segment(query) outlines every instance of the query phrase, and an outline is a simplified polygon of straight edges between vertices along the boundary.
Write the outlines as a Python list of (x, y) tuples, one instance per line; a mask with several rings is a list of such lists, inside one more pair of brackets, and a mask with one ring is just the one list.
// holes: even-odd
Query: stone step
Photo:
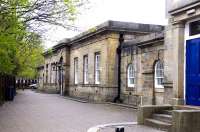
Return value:
[(153, 114), (152, 118), (157, 120), (169, 123), (173, 122), (172, 121), (172, 115), (164, 114)]
[(169, 131), (171, 129), (172, 125), (172, 124), (158, 120), (150, 118), (147, 118), (145, 121), (145, 125), (150, 126), (154, 128), (161, 129), (159, 130)]
[(162, 114), (172, 115), (172, 110), (162, 110), (162, 111), (158, 113)]

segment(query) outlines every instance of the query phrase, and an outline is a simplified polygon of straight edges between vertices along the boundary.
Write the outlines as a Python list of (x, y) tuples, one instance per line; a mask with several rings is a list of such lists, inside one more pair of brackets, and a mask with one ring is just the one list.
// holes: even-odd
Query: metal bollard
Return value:
[(115, 132), (124, 132), (125, 128), (124, 130), (124, 127), (123, 128), (122, 126), (117, 128), (116, 127)]

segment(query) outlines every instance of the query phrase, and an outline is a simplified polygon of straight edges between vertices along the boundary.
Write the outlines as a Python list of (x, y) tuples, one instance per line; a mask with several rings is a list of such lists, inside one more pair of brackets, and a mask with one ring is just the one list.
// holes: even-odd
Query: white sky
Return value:
[[(90, 2), (90, 8), (86, 10), (83, 11), (76, 21), (75, 24), (78, 28), (79, 26), (82, 32), (83, 31), (87, 30), (87, 29), (100, 24), (108, 20), (126, 21), (130, 22), (134, 22), (150, 24), (156, 24), (165, 25), (167, 24), (167, 20), (165, 16), (165, 0), (89, 0)], [(66, 30), (61, 28), (58, 28), (53, 30), (49, 30), (46, 35), (46, 40), (45, 38), (44, 43), (47, 48), (51, 47), (56, 44), (57, 44), (58, 41), (64, 39), (62, 38), (67, 38), (72, 37), (81, 32), (67, 31)]]

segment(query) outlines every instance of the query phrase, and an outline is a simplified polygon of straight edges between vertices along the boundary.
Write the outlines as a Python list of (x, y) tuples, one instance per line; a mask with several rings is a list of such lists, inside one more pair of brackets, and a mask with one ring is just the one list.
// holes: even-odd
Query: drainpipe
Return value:
[(114, 100), (115, 104), (116, 102), (120, 102), (121, 104), (122, 101), (120, 97), (121, 91), (121, 74), (120, 76), (121, 72), (121, 52), (122, 44), (124, 41), (124, 35), (122, 34), (120, 34), (119, 41), (119, 45), (117, 49), (118, 63), (118, 91), (117, 95)]

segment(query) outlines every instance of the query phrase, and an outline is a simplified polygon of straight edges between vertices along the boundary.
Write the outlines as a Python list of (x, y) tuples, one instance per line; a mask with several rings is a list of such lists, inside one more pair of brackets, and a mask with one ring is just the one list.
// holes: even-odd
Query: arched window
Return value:
[(155, 83), (155, 88), (164, 88), (163, 84), (164, 74), (164, 67), (162, 62), (161, 61), (157, 61), (155, 65), (155, 74), (154, 72), (155, 79), (154, 77)]
[(135, 73), (134, 68), (132, 64), (129, 64), (127, 68), (127, 79), (128, 87), (134, 87), (135, 81)]

